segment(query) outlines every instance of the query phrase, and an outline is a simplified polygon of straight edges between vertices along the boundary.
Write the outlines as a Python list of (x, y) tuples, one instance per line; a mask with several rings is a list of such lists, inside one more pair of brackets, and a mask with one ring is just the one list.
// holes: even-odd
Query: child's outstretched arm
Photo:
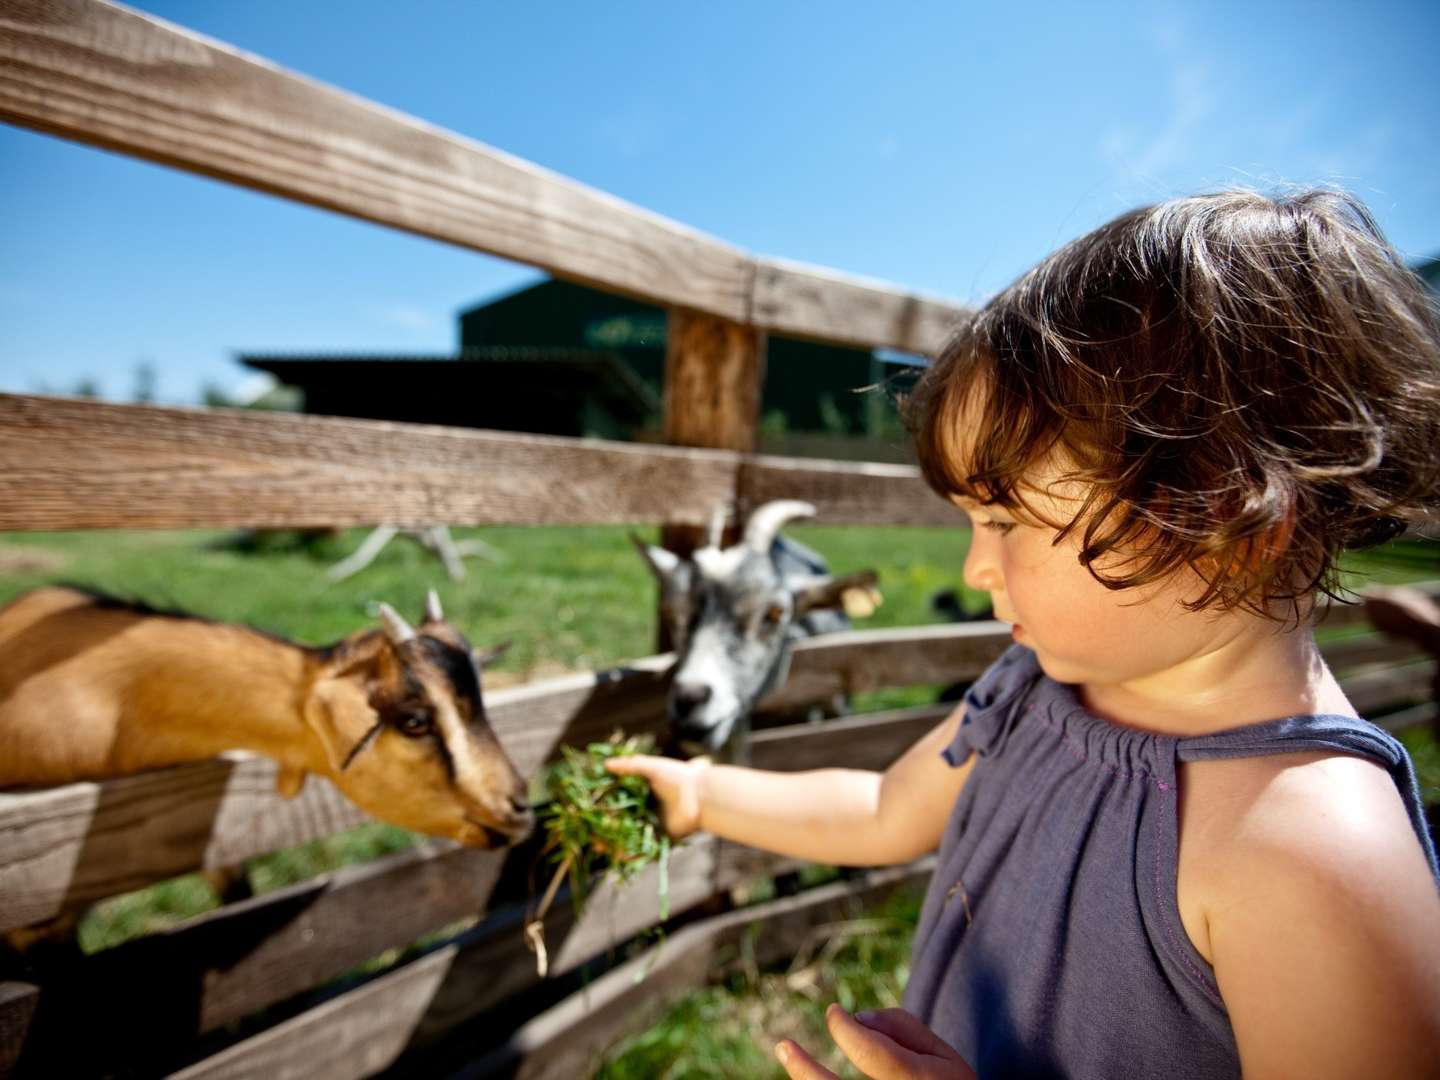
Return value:
[(677, 839), (699, 829), (764, 850), (833, 865), (886, 865), (909, 861), (937, 848), (950, 809), (974, 763), (974, 758), (954, 769), (939, 756), (956, 736), (964, 706), (916, 742), (883, 773), (860, 770), (830, 769), (785, 773), (648, 756), (613, 757), (606, 764), (613, 772), (646, 776), (660, 801), (667, 830)]

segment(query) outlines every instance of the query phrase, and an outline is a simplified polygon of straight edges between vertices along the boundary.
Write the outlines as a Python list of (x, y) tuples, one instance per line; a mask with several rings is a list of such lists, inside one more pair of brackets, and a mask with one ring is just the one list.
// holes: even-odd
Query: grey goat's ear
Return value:
[(647, 544), (634, 533), (630, 533), (630, 539), (655, 576), (663, 583), (673, 576), (682, 561), (678, 555), (664, 548), (654, 545)]
[(485, 649), (475, 649), (472, 654), (476, 664), (482, 671), (511, 649), (513, 641), (505, 641)]
[[(871, 613), (878, 604), (878, 592), (875, 588), (879, 575), (873, 570), (865, 570), (836, 578), (820, 578), (802, 583), (793, 590), (796, 617), (814, 609), (844, 607), (848, 613), (859, 617)], [(851, 600), (848, 594), (858, 593), (868, 601), (869, 611), (862, 610), (866, 605)]]

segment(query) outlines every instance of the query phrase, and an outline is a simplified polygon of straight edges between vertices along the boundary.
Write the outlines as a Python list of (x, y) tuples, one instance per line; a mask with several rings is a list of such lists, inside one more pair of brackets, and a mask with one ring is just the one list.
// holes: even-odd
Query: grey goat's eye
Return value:
[(767, 607), (764, 613), (764, 619), (767, 624), (775, 625), (781, 622), (785, 617), (787, 613), (787, 609), (784, 605), (777, 603), (773, 603)]
[(396, 724), (402, 734), (413, 737), (417, 737), (429, 734), (433, 727), (433, 719), (429, 713), (423, 712), (413, 712), (402, 715)]

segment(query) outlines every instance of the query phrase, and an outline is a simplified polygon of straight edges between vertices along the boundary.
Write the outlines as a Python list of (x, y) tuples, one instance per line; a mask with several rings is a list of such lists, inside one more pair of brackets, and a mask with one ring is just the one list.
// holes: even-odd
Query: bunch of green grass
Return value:
[(543, 940), (543, 920), (562, 881), (568, 878), (576, 917), (597, 885), (608, 877), (624, 882), (651, 864), (658, 864), (660, 920), (668, 918), (668, 866), (671, 844), (647, 782), (643, 777), (614, 775), (606, 769), (605, 762), (613, 757), (654, 752), (654, 738), (642, 735), (625, 738), (617, 731), (608, 742), (592, 743), (584, 750), (562, 746), (562, 758), (547, 771), (546, 783), (551, 799), (538, 814), (547, 839), (542, 852), (557, 868), (535, 913), (526, 921), (525, 936), (537, 954), (537, 965), (543, 977), (547, 966)]

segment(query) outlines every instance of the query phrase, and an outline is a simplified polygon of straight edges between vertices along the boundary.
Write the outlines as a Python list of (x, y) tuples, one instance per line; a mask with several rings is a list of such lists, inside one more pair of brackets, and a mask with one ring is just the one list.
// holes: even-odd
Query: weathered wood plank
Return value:
[(1434, 724), (1437, 714), (1440, 710), (1434, 702), (1426, 702), (1374, 718), (1376, 724), (1395, 735), (1413, 728)]
[(1398, 664), (1422, 658), (1427, 655), (1412, 643), (1399, 641), (1377, 633), (1346, 637), (1341, 640), (1322, 644), (1321, 653), (1332, 670), (1339, 672), (1352, 670), (1366, 665), (1383, 664)]
[(753, 507), (774, 499), (797, 498), (816, 504), (818, 522), (864, 525), (899, 525), (966, 528), (964, 516), (959, 509), (943, 501), (923, 483), (917, 468), (905, 465), (843, 462), (758, 456), (742, 461), (737, 494), (742, 507)]
[[(252, 1076), (279, 1067), (282, 1076), (364, 1076), (390, 1065), (404, 1047), (427, 1043), (460, 1023), (539, 982), (534, 961), (522, 942), (520, 917), (512, 912), (401, 968), (388, 973), (176, 1074), (182, 1077)], [(592, 897), (579, 924), (573, 924), (571, 908), (562, 894), (546, 923), (553, 976), (572, 970), (580, 963), (654, 924), (659, 916), (656, 877), (652, 867), (625, 886), (604, 885)], [(671, 906), (679, 912), (711, 894), (714, 840), (705, 836), (677, 851), (672, 862)]]
[(1436, 665), (1434, 661), (1424, 661), (1397, 666), (1359, 671), (1340, 680), (1342, 689), (1355, 708), (1363, 717), (1404, 704), (1425, 702), (1430, 699)]
[[(483, 912), (505, 853), (436, 849), (397, 855), (247, 901), (105, 952), (49, 966), (38, 973), (44, 986), (42, 1021), (26, 1048), (26, 1058), (51, 1075), (87, 1075), (118, 1070), (148, 1074), (172, 1064), (176, 1050), (198, 1037), (331, 979), (390, 948), (411, 945), (420, 935)], [(419, 1040), (539, 983), (534, 957), (524, 943), (518, 910), (511, 907), (455, 939), (459, 951), (412, 1036)], [(545, 922), (551, 975), (564, 974), (660, 920), (657, 873), (651, 868), (626, 887), (606, 883), (595, 892), (577, 924), (567, 891), (562, 891)], [(671, 914), (681, 913), (714, 893), (716, 839), (702, 835), (676, 850), (670, 866), (668, 902)], [(87, 1017), (88, 1040), (75, 1042), (72, 1031), (76, 1016)]]
[(784, 709), (806, 701), (820, 700), (838, 692), (849, 694), (886, 687), (974, 679), (1013, 642), (1008, 626), (996, 620), (895, 629), (847, 631), (804, 640), (795, 645), (788, 681), (761, 699), (759, 709)]
[(390, 1065), (401, 1055), (445, 978), (458, 950), (453, 944), (375, 980), (199, 1062), (171, 1074), (177, 1080), (249, 1080), (261, 1076), (271, 1080), (344, 1080), (373, 1075)]
[(935, 356), (955, 326), (970, 310), (949, 301), (903, 291), (888, 283), (842, 274), (833, 270), (780, 259), (757, 258), (753, 318), (756, 323), (778, 333), (865, 346), (880, 345), (927, 356)]
[(76, 905), (131, 890), (199, 868), (220, 867), (347, 828), (369, 819), (326, 781), (311, 776), (299, 798), (286, 801), (275, 792), (275, 766), (267, 760), (236, 754), (190, 765), (97, 783), (83, 783), (27, 792), (0, 793), (0, 930), (22, 926), (52, 917)]
[(932, 353), (964, 307), (880, 283), (778, 260), (757, 260), (732, 245), (455, 133), (444, 131), (156, 18), (97, 0), (5, 0), (0, 5), (0, 119), (549, 270), (561, 277), (742, 322), (824, 340)]
[[(286, 527), (371, 525), (646, 523), (661, 519), (703, 526), (716, 505), (730, 505), (738, 495), (743, 510), (778, 497), (813, 501), (825, 523), (964, 526), (959, 512), (928, 491), (912, 466), (744, 456), (731, 450), (665, 447), (397, 423), (234, 410), (122, 405), (83, 400), (0, 394), (0, 530), (89, 528)], [(695, 442), (697, 434), (680, 423), (676, 437)]]
[(20, 1059), (40, 998), (39, 987), (30, 983), (14, 981), (0, 982), (0, 1080), (12, 1075)]
[(779, 771), (794, 771), (835, 766), (847, 768), (882, 771), (915, 742), (947, 717), (958, 707), (957, 703), (939, 703), (831, 719), (819, 723), (794, 725), (753, 732), (750, 738), (750, 764), (756, 768)]
[[(866, 908), (898, 888), (921, 887), (933, 868), (930, 859), (910, 866), (874, 871), (853, 881), (822, 886), (794, 896), (723, 914), (681, 929), (654, 950), (608, 972), (586, 988), (516, 1030), (502, 1044), (451, 1074), (454, 1080), (502, 1076), (527, 1080), (588, 1076), (598, 1053), (627, 1032), (640, 1029), (668, 1000), (703, 985), (710, 977), (716, 955), (745, 936), (756, 962), (764, 965), (794, 954), (817, 926), (860, 916)], [(478, 1032), (467, 1041), (477, 1050), (493, 1040)]]
[(301, 415), (130, 405), (0, 394), (0, 529), (145, 528), (223, 526), (277, 527), (335, 525), (644, 523), (667, 517), (703, 523), (717, 501), (731, 498), (738, 457), (720, 452)]
[(673, 446), (745, 451), (753, 451), (757, 437), (765, 355), (763, 333), (738, 323), (681, 308), (671, 308), (668, 319), (664, 389), (664, 442)]
[(745, 316), (752, 271), (745, 253), (687, 227), (455, 133), (447, 132), (155, 18), (96, 0), (5, 1), (0, 8), (0, 119), (550, 270), (566, 278), (735, 318)]

